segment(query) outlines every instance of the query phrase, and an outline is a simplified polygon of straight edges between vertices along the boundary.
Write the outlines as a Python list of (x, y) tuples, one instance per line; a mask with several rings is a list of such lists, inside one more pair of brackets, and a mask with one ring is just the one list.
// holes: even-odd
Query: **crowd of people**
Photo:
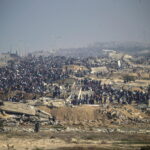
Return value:
[[(71, 65), (75, 63), (76, 59), (71, 58), (67, 58), (63, 56), (46, 56), (48, 57), (41, 56), (37, 57), (33, 56), (27, 56), (29, 57), (22, 58), (17, 62), (13, 62), (5, 67), (1, 67), (0, 70), (0, 91), (3, 91), (5, 95), (11, 91), (22, 91), (27, 93), (31, 93), (40, 94), (42, 97), (47, 90), (47, 85), (51, 84), (52, 85), (55, 81), (62, 80), (68, 78), (71, 73), (69, 70), (65, 70), (64, 71), (63, 66), (67, 65)], [(110, 102), (108, 103), (113, 103), (115, 102), (124, 104), (125, 103), (131, 104), (133, 100), (137, 103), (147, 103), (149, 97), (148, 93), (141, 92), (137, 91), (132, 91), (121, 89), (117, 89), (115, 88), (111, 85), (104, 85), (100, 82), (102, 81), (98, 81), (87, 79), (82, 79), (75, 84), (78, 84), (82, 90), (83, 91), (92, 91), (92, 94), (85, 94), (80, 97), (78, 95), (74, 95), (73, 99), (72, 100), (72, 104), (76, 105), (81, 104), (88, 104), (105, 103)], [(61, 91), (59, 87), (55, 85), (53, 93), (53, 98), (54, 98), (61, 95)], [(77, 72), (73, 75), (78, 76), (84, 76), (85, 73), (81, 72)], [(9, 99), (9, 100), (13, 101), (17, 101), (14, 96), (13, 98)], [(84, 63), (84, 59), (81, 63), (81, 64)]]
[(57, 80), (66, 78), (68, 77), (68, 73), (62, 71), (62, 65), (70, 62), (63, 58), (65, 57), (50, 57), (52, 56), (46, 57), (34, 57), (30, 56), (25, 58), (18, 63), (12, 64), (2, 68), (0, 68), (0, 91), (4, 91), (4, 93), (7, 93), (9, 91), (13, 91), (17, 90), (22, 91), (29, 93), (43, 93), (46, 91), (46, 87), (45, 85), (53, 82)]
[(82, 91), (89, 91), (89, 93), (90, 93), (90, 90), (94, 91), (93, 94), (91, 94), (86, 94), (82, 96), (81, 95), (79, 99), (77, 95), (75, 95), (72, 103), (72, 104), (76, 105), (83, 104), (97, 104), (114, 103), (127, 104), (131, 104), (133, 101), (137, 103), (138, 104), (143, 103), (147, 103), (149, 98), (150, 98), (150, 95), (147, 93), (136, 91), (132, 91), (128, 90), (120, 89), (115, 88), (111, 85), (102, 84), (101, 81), (89, 80), (90, 79), (85, 79), (80, 81), (82, 86)]

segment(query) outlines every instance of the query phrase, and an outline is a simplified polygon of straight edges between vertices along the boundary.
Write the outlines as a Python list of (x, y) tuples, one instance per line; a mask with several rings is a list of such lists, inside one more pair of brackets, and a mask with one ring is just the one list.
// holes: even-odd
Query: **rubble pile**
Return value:
[(100, 105), (80, 105), (82, 106), (72, 107), (63, 107), (50, 109), (50, 113), (57, 118), (60, 122), (64, 122), (69, 124), (72, 123), (72, 124), (77, 123), (75, 122), (81, 123), (86, 126), (90, 122), (92, 122), (94, 126), (96, 121), (97, 123), (97, 125), (114, 124), (125, 124), (135, 123), (150, 122), (150, 120), (146, 114), (137, 109), (130, 105), (118, 106), (120, 105), (109, 105), (105, 107), (106, 106)]
[(0, 121), (2, 121), (4, 125), (11, 126), (15, 126), (28, 124), (32, 124), (36, 122), (36, 121), (40, 121), (43, 124), (47, 124), (51, 123), (52, 119), (52, 118), (51, 114), (39, 109), (39, 108), (36, 107), (28, 104), (23, 103), (7, 102), (1, 102), (0, 107)]
[(111, 122), (118, 124), (116, 123), (122, 124), (120, 123), (127, 124), (137, 122), (150, 122), (150, 119), (148, 119), (148, 116), (144, 113), (130, 105), (125, 105), (123, 106), (119, 106), (109, 107), (103, 111), (101, 112), (104, 114), (106, 114), (107, 118), (111, 120), (113, 121)]
[(3, 125), (12, 127), (22, 125), (31, 125), (38, 121), (43, 125), (55, 125), (58, 123), (64, 125), (77, 125), (85, 127), (99, 127), (107, 124), (108, 125), (114, 124), (117, 125), (125, 124), (140, 123), (150, 123), (150, 120), (148, 116), (144, 113), (130, 105), (110, 105), (112, 104), (106, 105), (90, 105), (70, 106), (66, 106), (50, 107), (49, 103), (39, 103), (42, 105), (37, 105), (37, 100), (35, 103), (31, 103), (28, 101), (29, 103), (25, 103), (5, 102), (1, 102), (0, 105), (0, 121), (3, 122)]
[(60, 107), (65, 106), (65, 101), (62, 99), (55, 99), (47, 97), (42, 97), (38, 99), (37, 99), (33, 101), (34, 100), (26, 100), (26, 103), (30, 104), (28, 105), (37, 106), (48, 106), (49, 108), (54, 107)]

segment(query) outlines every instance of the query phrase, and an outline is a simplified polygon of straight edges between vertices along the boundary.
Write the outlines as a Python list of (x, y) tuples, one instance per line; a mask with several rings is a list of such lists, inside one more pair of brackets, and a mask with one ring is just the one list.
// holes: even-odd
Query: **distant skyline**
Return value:
[(150, 43), (150, 0), (0, 0), (0, 51), (6, 51), (10, 50), (25, 51), (48, 50), (62, 48), (73, 48), (86, 46), (93, 43), (97, 42), (101, 42), (122, 41), (120, 42), (133, 41)]

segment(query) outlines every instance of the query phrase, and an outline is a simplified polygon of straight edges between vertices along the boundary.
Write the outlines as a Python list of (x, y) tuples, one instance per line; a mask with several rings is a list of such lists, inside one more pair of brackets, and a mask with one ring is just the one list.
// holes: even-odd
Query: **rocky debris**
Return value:
[[(48, 104), (48, 106), (41, 105), (43, 106), (32, 106), (26, 103), (22, 103), (4, 102), (4, 103), (0, 105), (0, 121), (4, 123), (2, 124), (5, 126), (15, 127), (14, 126), (18, 127), (20, 125), (31, 125), (35, 124), (36, 121), (38, 121), (43, 125), (56, 125), (61, 124), (67, 126), (86, 128), (89, 128), (98, 127), (102, 125), (118, 125), (122, 124), (139, 123), (150, 123), (150, 120), (148, 116), (144, 113), (130, 105), (118, 105), (120, 104), (114, 105), (110, 104), (106, 105), (102, 104), (103, 105), (84, 105), (72, 107), (67, 106), (59, 107), (54, 107), (50, 108)], [(107, 132), (113, 132), (108, 130)]]
[(78, 139), (74, 138), (72, 138), (71, 141), (71, 143), (73, 143), (77, 144), (78, 143)]
[(103, 112), (105, 115), (106, 113), (107, 118), (114, 121), (116, 123), (122, 123), (126, 124), (124, 123), (135, 122), (149, 122), (149, 120), (146, 115), (147, 114), (145, 114), (139, 110), (137, 109), (136, 109), (130, 105), (123, 105), (125, 106), (115, 107), (110, 107)]
[(63, 100), (59, 99), (57, 100), (51, 100), (49, 106), (50, 107), (61, 107), (65, 106), (65, 101), (62, 99)]
[(3, 126), (17, 126), (23, 124), (33, 124), (37, 121), (38, 121), (42, 122), (40, 123), (45, 125), (48, 124), (54, 124), (55, 120), (50, 113), (43, 110), (34, 106), (29, 105), (29, 104), (22, 103), (6, 102), (2, 102), (0, 106), (0, 122), (1, 122)]
[(36, 116), (37, 115), (41, 118), (47, 118), (48, 119), (52, 117), (51, 114), (48, 113), (42, 110), (38, 109), (37, 110)]
[(27, 100), (26, 102), (31, 105), (34, 106), (47, 106), (51, 108), (54, 107), (61, 107), (65, 106), (65, 101), (62, 99), (55, 99), (47, 97), (42, 97), (38, 99), (37, 99), (33, 101), (34, 100)]
[(36, 112), (34, 107), (30, 105), (22, 103), (12, 102), (3, 102), (3, 105), (0, 106), (0, 110), (4, 111), (10, 114), (20, 114), (31, 115), (35, 115)]
[(109, 105), (106, 107), (99, 105), (101, 106), (83, 105), (75, 107), (66, 107), (56, 108), (50, 109), (52, 115), (56, 117), (57, 119), (58, 120), (64, 124), (74, 126), (93, 127), (93, 126), (96, 127), (101, 125), (110, 124), (120, 125), (121, 124), (140, 123), (148, 123), (150, 120), (146, 114), (137, 109), (130, 105), (123, 105), (125, 106), (119, 105)]

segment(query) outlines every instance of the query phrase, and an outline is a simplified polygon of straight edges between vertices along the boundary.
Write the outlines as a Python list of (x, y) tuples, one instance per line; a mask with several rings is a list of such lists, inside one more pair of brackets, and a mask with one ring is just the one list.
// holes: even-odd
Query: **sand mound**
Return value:
[(96, 123), (105, 124), (113, 122), (118, 123), (116, 122), (123, 123), (129, 123), (129, 121), (132, 121), (141, 120), (145, 118), (148, 118), (146, 114), (137, 109), (130, 105), (127, 105), (115, 107), (110, 105), (109, 106), (104, 108), (105, 107), (101, 106), (81, 105), (82, 106), (69, 107), (65, 106), (65, 107), (54, 108), (50, 109), (49, 108), (44, 106), (40, 106), (39, 108), (49, 113), (53, 116), (55, 116), (58, 121), (67, 123), (67, 124), (79, 122), (84, 124), (85, 122)]
[(51, 114), (57, 118), (57, 120), (64, 121), (74, 121), (72, 122), (79, 121), (89, 121), (96, 120), (100, 117), (100, 113), (98, 116), (98, 112), (99, 108), (98, 106), (79, 106), (75, 107), (63, 107), (51, 109)]

